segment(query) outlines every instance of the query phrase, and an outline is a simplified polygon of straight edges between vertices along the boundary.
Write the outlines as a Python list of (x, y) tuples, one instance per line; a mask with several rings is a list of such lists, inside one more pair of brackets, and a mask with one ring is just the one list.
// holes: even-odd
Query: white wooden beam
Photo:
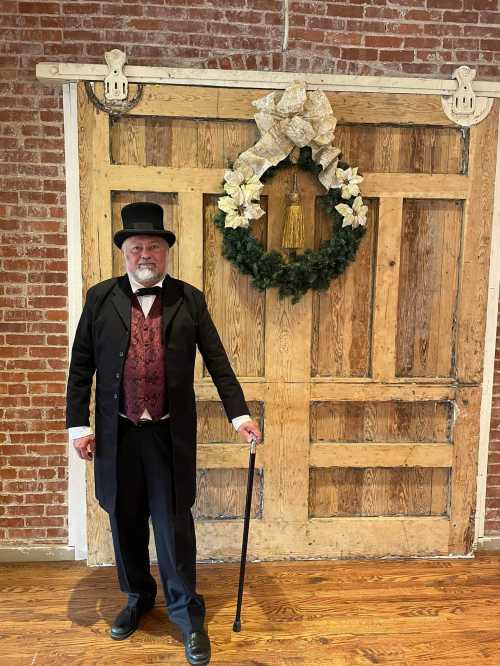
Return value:
[[(269, 72), (263, 71), (151, 67), (127, 65), (123, 71), (129, 82), (150, 84), (202, 85), (203, 86), (284, 89), (295, 79), (305, 80), (309, 86), (319, 86), (326, 91), (381, 92), (402, 94), (452, 95), (458, 85), (456, 80), (413, 77), (367, 76), (289, 72)], [(42, 83), (55, 85), (85, 80), (92, 81), (103, 81), (108, 73), (107, 65), (101, 64), (40, 62), (36, 66), (36, 77)], [(477, 96), (500, 97), (500, 81), (474, 81), (473, 89)]]

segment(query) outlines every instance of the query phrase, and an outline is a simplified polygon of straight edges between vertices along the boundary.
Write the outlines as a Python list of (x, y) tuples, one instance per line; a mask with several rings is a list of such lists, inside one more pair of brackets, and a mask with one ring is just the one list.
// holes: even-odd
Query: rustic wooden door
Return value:
[[(124, 272), (120, 253), (112, 245), (112, 234), (120, 225), (119, 207), (132, 200), (147, 199), (164, 205), (166, 223), (179, 238), (171, 253), (170, 273), (203, 289), (211, 312), (255, 418), (261, 422), (265, 442), (258, 448), (249, 558), (362, 557), (464, 554), (471, 550), (474, 523), (475, 487), (498, 110), (469, 131), (454, 126), (443, 113), (438, 96), (343, 93), (328, 93), (339, 123), (335, 140), (346, 160), (364, 173), (363, 193), (370, 203), (369, 225), (354, 262), (324, 293), (309, 293), (297, 304), (279, 300), (275, 289), (260, 294), (220, 254), (220, 236), (212, 221), (225, 167), (258, 139), (251, 102), (269, 90), (150, 85), (132, 114), (116, 119), (96, 110), (79, 88), (79, 133), (83, 270), (85, 286)], [(199, 559), (237, 559), (240, 552), (248, 451), (227, 422), (214, 387), (198, 353), (195, 385), (198, 403), (198, 498), (195, 506)], [(265, 185), (263, 200), (267, 213), (252, 228), (268, 247), (280, 249), (285, 195), (291, 185), (292, 171), (283, 170)], [(319, 202), (324, 190), (310, 173), (298, 172), (307, 221), (307, 247), (315, 247), (331, 231)], [(107, 516), (95, 503), (91, 476), (88, 485), (89, 563), (113, 561)]]

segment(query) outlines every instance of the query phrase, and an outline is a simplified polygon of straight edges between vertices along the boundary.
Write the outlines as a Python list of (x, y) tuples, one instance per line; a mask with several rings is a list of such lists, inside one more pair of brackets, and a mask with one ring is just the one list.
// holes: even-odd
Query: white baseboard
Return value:
[(75, 551), (73, 547), (55, 544), (53, 545), (47, 545), (35, 546), (31, 545), (7, 546), (0, 546), (0, 563), (29, 562), (41, 562), (56, 561), (75, 560)]

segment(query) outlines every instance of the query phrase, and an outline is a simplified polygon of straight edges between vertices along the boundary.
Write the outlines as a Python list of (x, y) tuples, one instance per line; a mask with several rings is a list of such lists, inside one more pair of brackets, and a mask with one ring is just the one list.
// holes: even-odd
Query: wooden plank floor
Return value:
[[(241, 634), (232, 633), (239, 568), (234, 564), (199, 564), (199, 591), (205, 596), (209, 631), (213, 650), (212, 664), (255, 665), (295, 664), (345, 666), (387, 664), (404, 666), (424, 663), (471, 666), (500, 665), (500, 553), (478, 553), (474, 559), (448, 560), (361, 560), (247, 563)], [(163, 597), (159, 594), (156, 605), (142, 621), (140, 629), (128, 639), (120, 642), (109, 639), (109, 627), (126, 598), (117, 587), (115, 568), (89, 568), (82, 562), (0, 564), (0, 663), (11, 666), (29, 664), (73, 665), (82, 664), (186, 664), (179, 634), (166, 618)], [(159, 584), (157, 566), (152, 569)]]

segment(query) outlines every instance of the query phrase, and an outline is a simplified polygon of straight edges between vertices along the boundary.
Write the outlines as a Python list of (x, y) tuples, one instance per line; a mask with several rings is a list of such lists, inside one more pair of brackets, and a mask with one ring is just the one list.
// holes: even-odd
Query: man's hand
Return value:
[(77, 438), (73, 440), (73, 445), (79, 457), (84, 460), (91, 460), (95, 451), (95, 435), (91, 434), (83, 437)]
[(238, 429), (238, 432), (243, 440), (249, 443), (252, 439), (252, 435), (256, 437), (258, 443), (261, 441), (262, 437), (261, 433), (258, 427), (256, 422), (252, 420), (249, 420), (242, 423)]

